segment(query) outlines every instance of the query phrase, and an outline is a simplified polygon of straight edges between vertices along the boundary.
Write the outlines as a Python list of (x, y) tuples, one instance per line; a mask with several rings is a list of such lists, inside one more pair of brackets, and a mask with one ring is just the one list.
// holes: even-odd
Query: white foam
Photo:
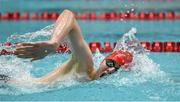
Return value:
[[(116, 48), (113, 50), (127, 50), (133, 53), (134, 55), (132, 70), (131, 72), (125, 72), (125, 73), (120, 71), (117, 73), (110, 76), (106, 79), (104, 79), (92, 82), (93, 83), (103, 83), (110, 84), (114, 85), (118, 87), (125, 85), (131, 85), (145, 82), (149, 80), (150, 79), (157, 79), (157, 77), (161, 76), (161, 78), (164, 77), (164, 72), (162, 72), (159, 68), (159, 66), (150, 59), (145, 52), (146, 52), (143, 48), (139, 43), (138, 39), (135, 37), (136, 29), (132, 28), (129, 32), (124, 34), (122, 38), (118, 41)], [(0, 94), (15, 94), (13, 95), (27, 93), (41, 92), (49, 90), (54, 90), (60, 88), (69, 87), (73, 85), (79, 85), (80, 83), (75, 80), (74, 80), (73, 76), (68, 76), (70, 75), (64, 76), (69, 79), (62, 80), (62, 79), (57, 80), (52, 83), (48, 85), (41, 85), (35, 82), (31, 73), (30, 73), (32, 68), (34, 67), (33, 64), (28, 61), (17, 58), (14, 56), (1, 56), (0, 59), (0, 74), (5, 74), (11, 76), (15, 82), (13, 83), (7, 83), (5, 84), (6, 88), (0, 89)], [(51, 34), (53, 31), (53, 25), (51, 25), (41, 30), (31, 33), (27, 33), (23, 35), (19, 35), (15, 34), (8, 38), (8, 41), (13, 42), (24, 42), (37, 41), (44, 40), (48, 39)], [(93, 59), (95, 67), (98, 68), (102, 60), (103, 58), (104, 60), (104, 55), (98, 51), (93, 55)], [(5, 85), (0, 83), (0, 87), (1, 86)], [(60, 65), (58, 64), (56, 63), (56, 65)], [(65, 43), (67, 40), (66, 38)], [(60, 64), (62, 63), (61, 61)]]
[[(123, 70), (119, 70), (118, 73), (114, 74), (108, 78), (110, 80), (106, 81), (104, 81), (108, 79), (105, 79), (103, 82), (106, 84), (110, 84), (114, 85), (118, 87), (120, 86), (137, 84), (146, 82), (147, 81), (154, 80), (163, 81), (167, 79), (167, 78), (166, 74), (162, 71), (160, 70), (159, 65), (154, 62), (153, 61), (153, 60), (148, 57), (148, 55), (149, 53), (143, 48), (139, 42), (139, 40), (135, 37), (134, 33), (135, 34), (137, 30), (134, 28), (132, 28), (129, 32), (124, 34), (122, 38), (118, 41), (117, 40), (117, 44), (114, 50), (114, 51), (119, 50), (126, 50), (132, 53), (133, 53), (133, 61), (131, 64), (131, 71), (129, 72), (127, 72)], [(94, 58), (97, 59), (95, 58), (101, 55), (98, 52)], [(97, 65), (97, 62), (99, 65), (99, 62), (97, 61), (95, 61)], [(103, 58), (102, 56), (101, 58)]]
[(54, 25), (50, 25), (40, 30), (35, 32), (31, 32), (20, 35), (21, 34), (14, 34), (7, 38), (7, 41), (15, 43), (18, 42), (27, 42), (36, 41), (40, 41), (49, 39), (50, 36), (53, 32)]

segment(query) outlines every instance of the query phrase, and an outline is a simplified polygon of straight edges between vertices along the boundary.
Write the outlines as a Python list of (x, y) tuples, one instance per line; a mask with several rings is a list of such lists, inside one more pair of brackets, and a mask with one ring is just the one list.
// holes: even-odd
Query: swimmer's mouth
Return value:
[(4, 81), (5, 83), (9, 81), (10, 79), (10, 77), (6, 75), (1, 75), (0, 73), (0, 81)]
[(117, 72), (117, 70), (115, 68), (114, 71), (108, 72), (106, 71), (99, 76), (101, 77), (105, 77), (103, 76), (111, 75), (113, 73)]

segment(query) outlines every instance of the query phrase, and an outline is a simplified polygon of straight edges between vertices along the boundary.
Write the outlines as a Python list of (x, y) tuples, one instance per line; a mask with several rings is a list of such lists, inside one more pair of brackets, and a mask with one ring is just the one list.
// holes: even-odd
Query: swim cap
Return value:
[(119, 66), (121, 66), (125, 64), (127, 64), (131, 62), (132, 62), (133, 56), (130, 52), (126, 51), (122, 51), (118, 50), (120, 51), (115, 51), (111, 54), (106, 57), (105, 60), (112, 60), (116, 62)]

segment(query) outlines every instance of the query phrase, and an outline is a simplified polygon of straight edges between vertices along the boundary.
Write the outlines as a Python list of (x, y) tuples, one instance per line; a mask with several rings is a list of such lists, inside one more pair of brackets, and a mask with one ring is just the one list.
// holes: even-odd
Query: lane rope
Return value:
[[(108, 12), (101, 12), (101, 14), (99, 15), (95, 14), (97, 13), (92, 11), (90, 12), (80, 12), (82, 13), (73, 12), (76, 18), (80, 20), (180, 20), (180, 12), (168, 11), (170, 12), (161, 12), (163, 11), (157, 12), (150, 11), (148, 12), (144, 11), (136, 12), (131, 12), (133, 11), (127, 12), (114, 12), (116, 11)], [(13, 12), (7, 12), (3, 14), (0, 13), (0, 20), (56, 20), (58, 18), (59, 14), (58, 12), (49, 12), (45, 11), (41, 13), (37, 12), (30, 13), (28, 12), (21, 13), (17, 11)]]
[[(180, 52), (180, 42), (167, 41), (163, 42), (157, 41), (153, 42), (143, 41), (139, 43), (146, 49), (152, 52)], [(95, 49), (99, 49), (99, 51), (103, 53), (107, 53), (112, 52), (114, 47), (116, 46), (116, 42), (112, 43), (108, 41), (107, 41), (103, 43), (103, 47), (102, 45), (101, 47), (102, 43), (100, 42), (91, 42), (89, 43), (89, 47), (93, 53), (97, 50)], [(56, 50), (57, 53), (71, 53), (71, 51), (69, 50), (67, 45), (60, 45)], [(13, 51), (9, 51), (6, 49), (1, 48), (0, 53), (0, 55), (10, 55), (15, 53)], [(7, 48), (14, 47), (15, 49), (16, 44), (11, 44), (10, 42), (6, 42), (2, 44), (0, 44), (2, 48), (3, 47)]]

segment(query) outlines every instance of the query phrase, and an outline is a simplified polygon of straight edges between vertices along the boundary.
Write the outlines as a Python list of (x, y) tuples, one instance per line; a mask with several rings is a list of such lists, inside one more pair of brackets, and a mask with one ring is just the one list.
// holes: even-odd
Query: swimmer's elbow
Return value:
[[(62, 13), (62, 17), (64, 17), (67, 21), (67, 23), (68, 27), (73, 28), (75, 19), (73, 12), (69, 10), (65, 9)], [(61, 17), (60, 16), (60, 18), (61, 18)]]
[(66, 9), (62, 12), (68, 15), (70, 19), (74, 20), (75, 19), (74, 14), (73, 12), (67, 9)]
[(71, 14), (73, 12), (71, 11), (67, 9), (66, 9), (62, 12), (66, 12)]

